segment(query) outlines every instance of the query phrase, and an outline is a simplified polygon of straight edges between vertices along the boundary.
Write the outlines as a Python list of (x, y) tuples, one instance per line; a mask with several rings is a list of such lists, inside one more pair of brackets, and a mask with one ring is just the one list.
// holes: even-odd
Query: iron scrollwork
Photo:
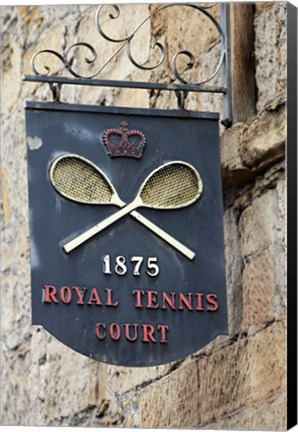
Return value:
[[(158, 49), (160, 52), (158, 61), (152, 65), (139, 64), (135, 59), (131, 50), (131, 44), (141, 27), (154, 16), (163, 10), (173, 7), (184, 7), (191, 8), (204, 15), (212, 22), (216, 29), (220, 38), (222, 46), (225, 47), (225, 41), (226, 37), (220, 25), (208, 10), (215, 4), (200, 5), (184, 3), (174, 3), (163, 5), (158, 7), (140, 23), (138, 24), (136, 28), (125, 37), (121, 38), (113, 38), (104, 31), (101, 22), (104, 15), (108, 8), (113, 8), (108, 15), (109, 20), (115, 20), (120, 17), (121, 11), (117, 5), (103, 5), (98, 8), (95, 19), (96, 29), (101, 37), (110, 42), (119, 45), (113, 53), (94, 73), (85, 76), (76, 71), (73, 65), (75, 58), (75, 49), (84, 48), (88, 50), (88, 55), (84, 59), (86, 64), (90, 65), (94, 64), (98, 57), (96, 50), (92, 45), (86, 42), (77, 42), (68, 47), (68, 30), (66, 26), (64, 27), (60, 53), (51, 49), (44, 49), (36, 53), (31, 60), (31, 67), (35, 75), (42, 76), (51, 76), (51, 69), (46, 65), (43, 66), (46, 72), (42, 73), (38, 69), (36, 63), (37, 58), (42, 54), (48, 54), (59, 59), (65, 68), (73, 77), (83, 79), (92, 79), (99, 76), (108, 64), (124, 49), (129, 60), (136, 68), (143, 70), (153, 70), (161, 66), (166, 57), (167, 51), (165, 46), (160, 42), (156, 41), (151, 45), (151, 49)], [(187, 81), (183, 74), (194, 67), (195, 63), (195, 56), (189, 51), (184, 49), (174, 54), (172, 71), (175, 78), (181, 83), (185, 85), (190, 85), (201, 86), (212, 80), (219, 72), (223, 64), (225, 58), (226, 50), (222, 48), (220, 58), (216, 67), (212, 74), (206, 79), (200, 82), (194, 83)], [(186, 66), (182, 73), (178, 68), (178, 59), (183, 57), (186, 61)]]

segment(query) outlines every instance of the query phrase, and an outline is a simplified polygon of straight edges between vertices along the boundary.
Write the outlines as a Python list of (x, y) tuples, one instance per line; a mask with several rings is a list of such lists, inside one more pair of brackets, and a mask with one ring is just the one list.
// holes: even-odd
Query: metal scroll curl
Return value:
[[(98, 77), (108, 64), (124, 49), (129, 60), (136, 68), (143, 70), (153, 70), (161, 66), (166, 57), (167, 51), (166, 47), (160, 42), (156, 41), (151, 45), (151, 50), (159, 50), (159, 60), (154, 64), (141, 64), (137, 62), (132, 53), (131, 44), (134, 39), (143, 25), (154, 16), (163, 10), (174, 7), (182, 7), (191, 8), (204, 15), (210, 20), (216, 29), (220, 38), (222, 46), (225, 46), (225, 35), (220, 25), (208, 10), (215, 4), (201, 5), (182, 3), (176, 3), (163, 5), (157, 8), (137, 25), (135, 29), (126, 36), (117, 38), (112, 37), (104, 31), (101, 23), (103, 18), (107, 15), (109, 20), (117, 20), (121, 14), (120, 8), (116, 5), (103, 5), (98, 8), (95, 19), (96, 30), (102, 38), (110, 42), (119, 45), (113, 53), (96, 71), (89, 75), (83, 75), (74, 68), (74, 60), (79, 57), (79, 48), (84, 48), (89, 53), (84, 58), (85, 64), (90, 65), (94, 64), (98, 56), (95, 48), (90, 44), (86, 42), (78, 42), (67, 47), (68, 28), (64, 27), (60, 53), (51, 49), (45, 49), (36, 53), (31, 60), (31, 67), (35, 75), (44, 76), (48, 76), (52, 73), (49, 66), (43, 65), (45, 71), (41, 72), (38, 68), (36, 62), (37, 58), (42, 54), (48, 54), (59, 59), (66, 70), (73, 76), (77, 78), (90, 79)], [(190, 84), (200, 86), (212, 80), (219, 72), (224, 62), (226, 50), (222, 49), (220, 58), (216, 67), (209, 77), (200, 82), (194, 83), (186, 80), (183, 74), (188, 70), (192, 69), (196, 63), (195, 57), (190, 51), (183, 49), (178, 52), (174, 55), (172, 69), (173, 74), (178, 81), (183, 84)], [(178, 65), (178, 59), (183, 59), (184, 66), (183, 71), (179, 70)]]

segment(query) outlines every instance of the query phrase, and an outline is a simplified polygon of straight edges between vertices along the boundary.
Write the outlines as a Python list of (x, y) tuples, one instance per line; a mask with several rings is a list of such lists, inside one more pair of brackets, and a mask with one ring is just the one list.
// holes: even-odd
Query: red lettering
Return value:
[(166, 336), (166, 331), (169, 331), (169, 326), (167, 325), (158, 325), (156, 329), (161, 331), (161, 339), (160, 343), (165, 343), (165, 344), (169, 342), (167, 341)]
[(167, 294), (163, 292), (162, 294), (163, 298), (163, 302), (162, 309), (167, 309), (166, 302), (169, 305), (172, 310), (176, 310), (175, 303), (175, 293), (170, 293), (172, 298), (170, 298)]
[(57, 291), (56, 287), (51, 285), (45, 285), (42, 287), (46, 290), (43, 293), (43, 302), (46, 303), (50, 303), (55, 302), (53, 303), (58, 303), (58, 301), (56, 297)]
[(141, 296), (144, 295), (144, 291), (138, 290), (134, 290), (133, 293), (134, 296), (136, 293), (136, 301), (135, 308), (143, 308), (142, 301), (142, 300)]
[(63, 303), (68, 304), (71, 302), (72, 298), (72, 293), (70, 288), (66, 286), (62, 288), (61, 287), (60, 296)]
[(87, 289), (88, 288), (73, 287), (73, 289), (76, 293), (78, 297), (78, 299), (77, 304), (80, 305), (84, 305), (84, 296)]
[(147, 306), (145, 307), (155, 309), (159, 308), (159, 304), (156, 304), (157, 300), (158, 292), (156, 291), (147, 291)]
[(148, 342), (152, 341), (152, 342), (156, 343), (156, 340), (153, 335), (155, 330), (153, 326), (149, 324), (142, 324), (143, 330), (143, 342)]
[(113, 340), (117, 341), (119, 340), (121, 335), (120, 328), (119, 324), (115, 323), (112, 323), (109, 330), (110, 336)]
[[(125, 332), (125, 336), (127, 340), (131, 342), (135, 342), (137, 340), (138, 334), (138, 324), (124, 324)], [(134, 335), (132, 338), (130, 335), (130, 331), (131, 325), (134, 329)]]
[(114, 304), (112, 300), (112, 295), (113, 291), (112, 289), (106, 288), (105, 290), (107, 294), (107, 299), (106, 306), (117, 307), (119, 305), (119, 301), (116, 301)]
[(208, 294), (206, 297), (206, 301), (214, 306), (212, 307), (207, 307), (207, 311), (211, 311), (213, 312), (217, 310), (218, 310), (219, 306), (217, 301), (216, 298), (217, 298), (216, 294)]
[(196, 295), (197, 301), (197, 305), (196, 310), (199, 311), (203, 311), (204, 309), (202, 303), (203, 298), (203, 294), (199, 293), (194, 294)]
[(179, 293), (179, 310), (184, 310), (184, 306), (183, 308), (182, 303), (190, 310), (193, 310), (192, 303), (192, 294), (188, 293), (188, 295), (187, 293), (188, 299), (185, 297), (183, 293)]
[(102, 323), (98, 323), (96, 326), (95, 331), (96, 337), (100, 340), (104, 340), (106, 336), (106, 332), (101, 332), (102, 329), (106, 329), (106, 325)]
[(160, 337), (158, 342), (162, 344), (168, 344), (167, 336), (169, 331), (169, 326), (164, 324), (157, 325), (156, 327), (150, 324), (124, 323), (125, 324), (112, 323), (108, 326), (102, 322), (96, 323), (95, 332), (96, 338), (101, 341), (105, 340), (108, 334), (111, 340), (116, 341), (120, 341), (122, 334), (128, 342), (136, 342), (140, 336), (141, 337), (139, 328), (142, 326), (143, 334), (142, 342), (148, 343), (152, 342), (157, 344), (157, 337), (155, 334), (155, 330), (160, 332)]
[(90, 304), (94, 303), (98, 305), (102, 305), (99, 295), (96, 288), (93, 288), (91, 292), (90, 299), (89, 297), (88, 305), (92, 305)]

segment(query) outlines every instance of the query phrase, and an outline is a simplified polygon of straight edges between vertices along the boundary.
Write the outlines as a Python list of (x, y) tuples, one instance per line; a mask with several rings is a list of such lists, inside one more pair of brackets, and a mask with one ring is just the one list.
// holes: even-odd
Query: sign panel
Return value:
[(26, 108), (31, 251), (32, 307), (32, 323), (41, 325), (63, 343), (75, 350), (94, 359), (113, 364), (131, 366), (148, 366), (166, 363), (182, 358), (200, 349), (217, 336), (227, 332), (227, 319), (219, 149), (218, 115), (213, 113), (116, 108), (28, 102)]

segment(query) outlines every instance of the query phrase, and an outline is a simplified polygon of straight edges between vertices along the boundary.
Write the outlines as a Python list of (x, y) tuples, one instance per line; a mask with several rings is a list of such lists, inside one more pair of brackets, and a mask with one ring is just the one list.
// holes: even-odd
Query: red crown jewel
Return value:
[(107, 154), (112, 158), (119, 157), (130, 157), (140, 159), (142, 156), (146, 141), (145, 135), (141, 131), (137, 130), (129, 130), (127, 122), (123, 121), (120, 126), (121, 126), (121, 130), (115, 129), (109, 129), (104, 132), (103, 137), (103, 142), (107, 150)]

